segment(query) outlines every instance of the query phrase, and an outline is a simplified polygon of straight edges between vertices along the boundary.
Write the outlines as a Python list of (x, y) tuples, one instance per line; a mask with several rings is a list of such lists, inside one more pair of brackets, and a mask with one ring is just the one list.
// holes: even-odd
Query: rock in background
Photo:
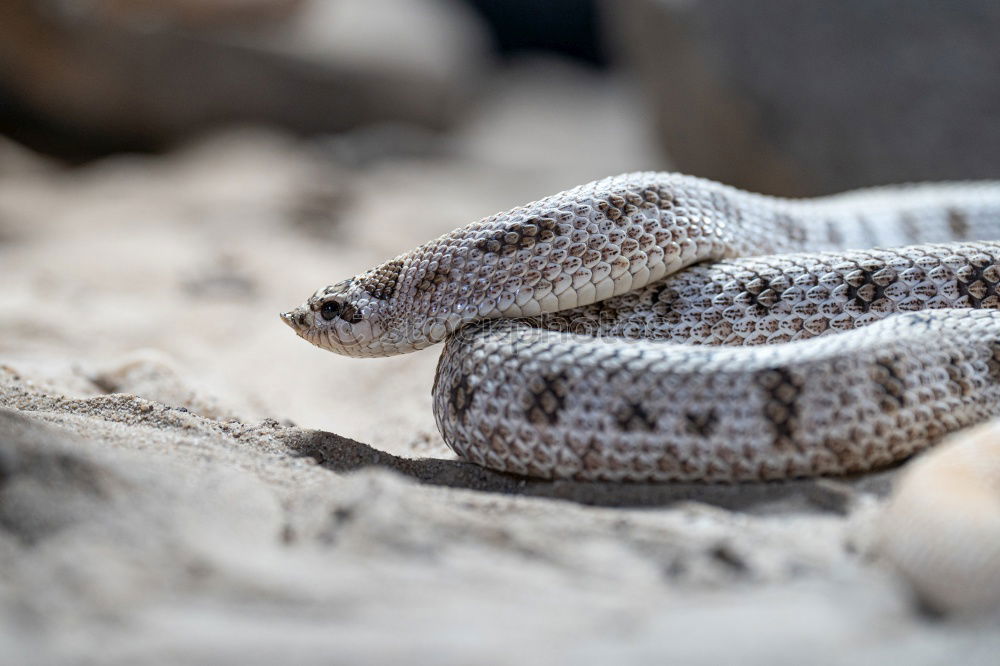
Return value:
[(811, 195), (891, 182), (1000, 177), (1000, 50), (995, 46), (1000, 29), (1000, 4), (986, 0), (940, 3), (899, 0), (769, 0), (763, 3), (734, 0), (627, 0), (603, 5), (614, 54), (633, 70), (653, 108), (661, 140), (677, 169), (753, 190), (783, 195)]
[(192, 0), (107, 0), (85, 3), (25, 0), (8, 0), (0, 6), (0, 130), (31, 146), (71, 159), (85, 159), (121, 150), (156, 150), (213, 127), (235, 123), (266, 123), (301, 133), (337, 132), (363, 124), (401, 122), (438, 130), (452, 123), (466, 106), (487, 58), (484, 33), (476, 17), (460, 3), (446, 0)]

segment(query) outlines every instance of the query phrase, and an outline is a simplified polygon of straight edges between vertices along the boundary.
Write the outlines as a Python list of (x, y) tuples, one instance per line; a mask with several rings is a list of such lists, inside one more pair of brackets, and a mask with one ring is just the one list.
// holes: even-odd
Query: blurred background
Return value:
[(773, 195), (810, 196), (897, 181), (1000, 178), (1000, 2), (987, 0), (0, 0), (0, 572), (0, 663), (139, 664), (410, 663), (458, 664), (761, 663), (998, 663), (997, 625), (933, 623), (870, 550), (866, 528), (893, 475), (737, 486), (643, 486), (526, 482), (457, 463), (436, 432), (430, 398), (438, 348), (381, 360), (340, 358), (298, 339), (277, 317), (321, 287), (345, 279), (458, 226), (594, 179), (632, 170), (671, 168)]
[[(898, 181), (1000, 177), (1000, 3), (990, 1), (822, 0), (150, 0), (1, 0), (0, 5), (0, 256), (5, 289), (0, 294), (0, 354), (93, 379), (110, 373), (102, 364), (145, 347), (162, 354), (160, 369), (178, 363), (176, 391), (158, 399), (201, 409), (187, 384), (204, 379), (233, 415), (285, 417), (404, 452), (440, 446), (430, 415), (429, 390), (436, 352), (366, 363), (321, 354), (283, 328), (276, 316), (321, 286), (343, 279), (457, 226), (586, 181), (634, 169), (673, 169), (772, 194), (803, 197)], [(109, 390), (138, 390), (120, 377), (100, 384)]]
[[(622, 80), (630, 85), (624, 100), (655, 134), (648, 149), (679, 170), (770, 193), (809, 195), (886, 182), (996, 177), (997, 173), (1000, 52), (995, 47), (1000, 8), (988, 0), (942, 3), (901, 0), (796, 1), (680, 0), (555, 0), (543, 3), (521, 0), (4, 0), (0, 15), (0, 131), (24, 145), (74, 165), (121, 152), (160, 152), (210, 130), (235, 124), (258, 124), (302, 136), (331, 138), (355, 132), (378, 134), (377, 146), (355, 143), (353, 159), (371, 162), (391, 154), (444, 148), (449, 133), (484, 107), (495, 107), (503, 83), (543, 71), (539, 56), (600, 80)], [(592, 105), (545, 98), (544, 83), (531, 100), (571, 123)], [(527, 127), (504, 146), (511, 152), (530, 149), (544, 138)]]

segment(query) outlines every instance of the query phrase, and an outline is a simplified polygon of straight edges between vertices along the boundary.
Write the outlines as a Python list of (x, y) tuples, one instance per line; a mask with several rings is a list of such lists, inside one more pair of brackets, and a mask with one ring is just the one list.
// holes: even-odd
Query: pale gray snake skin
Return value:
[[(323, 288), (282, 318), (302, 337), (323, 348), (351, 356), (381, 356), (407, 352), (446, 340), (433, 387), (434, 414), (444, 439), (461, 457), (492, 469), (545, 478), (626, 481), (750, 481), (860, 472), (898, 462), (955, 431), (1000, 413), (1000, 242), (1000, 192), (1000, 183), (932, 184), (874, 189), (809, 200), (785, 200), (747, 193), (711, 181), (670, 173), (633, 173), (590, 183), (456, 230), (353, 278)], [(878, 547), (931, 607), (960, 612), (1000, 607), (1000, 426), (997, 420), (933, 452), (907, 470), (881, 518)]]
[(998, 413), (1000, 245), (980, 239), (999, 237), (1000, 183), (938, 184), (875, 189), (810, 200), (786, 200), (748, 193), (700, 178), (647, 171), (597, 181), (485, 219), (441, 237), (358, 276), (323, 288), (283, 318), (304, 338), (325, 349), (353, 356), (388, 355), (418, 349), (448, 338), (435, 381), (434, 412), (443, 438), (462, 457), (493, 469), (546, 478), (628, 481), (743, 481), (860, 472), (903, 459), (957, 429)]

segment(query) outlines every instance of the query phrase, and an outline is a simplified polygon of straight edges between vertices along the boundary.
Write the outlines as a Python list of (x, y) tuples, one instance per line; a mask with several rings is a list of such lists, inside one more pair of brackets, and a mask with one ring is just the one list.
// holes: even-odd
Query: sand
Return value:
[(995, 663), (1000, 645), (995, 619), (929, 617), (871, 547), (873, 524), (895, 471), (857, 478), (734, 486), (549, 483), (493, 473), (457, 460), (436, 434), (429, 402), (437, 349), (379, 361), (339, 358), (300, 341), (276, 317), (314, 291), (457, 226), (578, 183), (616, 172), (665, 165), (617, 84), (556, 65), (512, 70), (478, 112), (443, 138), (387, 126), (309, 143), (255, 128), (213, 135), (163, 157), (123, 157), (67, 172), (7, 144), (0, 145), (0, 650), (4, 664), (397, 664), (726, 663), (775, 664)]

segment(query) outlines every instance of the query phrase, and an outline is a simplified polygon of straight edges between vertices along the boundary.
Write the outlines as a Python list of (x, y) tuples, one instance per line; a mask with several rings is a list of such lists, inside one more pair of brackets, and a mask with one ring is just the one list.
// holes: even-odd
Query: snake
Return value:
[[(462, 458), (492, 470), (545, 479), (623, 482), (748, 482), (860, 473), (893, 465), (961, 430), (1000, 414), (1000, 241), (1000, 190), (1000, 182), (947, 182), (878, 187), (809, 199), (790, 199), (751, 193), (702, 178), (669, 172), (637, 172), (594, 181), (464, 226), (349, 279), (327, 285), (281, 317), (299, 336), (324, 349), (356, 358), (408, 353), (445, 341), (433, 384), (433, 414), (444, 441)], [(906, 476), (886, 510), (880, 550), (931, 604), (950, 610), (999, 604), (1000, 552), (984, 545), (1000, 541), (999, 424), (989, 446), (950, 445)], [(982, 547), (956, 553), (954, 538)]]
[(811, 199), (786, 199), (751, 193), (705, 179), (674, 173), (638, 172), (595, 181), (464, 226), (356, 276), (318, 289), (305, 303), (281, 316), (301, 337), (325, 349), (358, 358), (410, 352), (446, 340), (432, 389), (435, 419), (446, 443), (465, 459), (495, 470), (536, 477), (612, 481), (748, 481), (865, 472), (906, 458), (950, 433), (999, 413), (1000, 404), (1000, 245), (991, 239), (1000, 229), (1000, 183), (943, 183), (876, 188)]

